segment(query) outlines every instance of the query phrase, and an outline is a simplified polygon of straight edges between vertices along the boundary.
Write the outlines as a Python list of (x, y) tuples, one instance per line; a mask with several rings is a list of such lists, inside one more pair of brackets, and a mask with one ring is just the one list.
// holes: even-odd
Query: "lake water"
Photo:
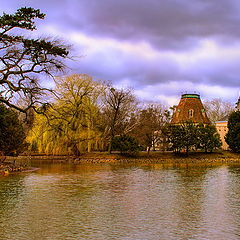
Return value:
[(240, 166), (223, 166), (207, 167), (199, 166), (184, 168), (165, 167), (161, 164), (140, 166), (122, 165), (79, 165), (57, 164), (41, 164), (38, 172), (15, 175), (0, 178), (0, 235), (3, 240), (61, 240), (84, 239), (105, 240), (112, 239), (135, 240), (182, 240), (191, 239), (212, 240), (233, 240), (240, 239)]

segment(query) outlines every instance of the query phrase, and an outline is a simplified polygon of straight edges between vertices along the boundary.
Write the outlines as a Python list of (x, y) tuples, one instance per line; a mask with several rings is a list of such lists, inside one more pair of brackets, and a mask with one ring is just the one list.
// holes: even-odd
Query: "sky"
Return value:
[(68, 62), (69, 66), (68, 74), (77, 73), (87, 73), (97, 80), (111, 81), (115, 87), (123, 88), (127, 87), (133, 89), (135, 94), (140, 100), (148, 102), (158, 102), (172, 106), (178, 102), (182, 93), (198, 93), (204, 101), (218, 98), (235, 103), (239, 97), (240, 83), (240, 0), (234, 0), (105, 0), (15, 0), (0, 0), (0, 12), (13, 13), (19, 8), (25, 6), (39, 9), (47, 15), (44, 20), (37, 21), (38, 35), (46, 37), (50, 36), (55, 37), (72, 46), (71, 54), (74, 60)]

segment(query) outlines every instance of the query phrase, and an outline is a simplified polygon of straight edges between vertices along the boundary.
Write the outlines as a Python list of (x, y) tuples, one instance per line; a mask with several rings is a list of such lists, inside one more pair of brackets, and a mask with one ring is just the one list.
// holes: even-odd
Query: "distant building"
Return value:
[[(200, 96), (199, 94), (183, 94), (178, 105), (174, 110), (174, 111), (170, 124), (180, 124), (189, 121), (193, 121), (191, 122), (195, 123), (211, 124), (211, 122), (207, 116), (205, 109), (201, 101)], [(154, 144), (154, 148), (157, 150), (164, 150), (168, 149), (168, 145), (167, 140), (162, 137)], [(156, 131), (156, 136), (161, 132), (157, 131)]]
[(207, 116), (206, 111), (201, 101), (200, 96), (199, 94), (183, 94), (181, 97), (180, 101), (173, 114), (172, 121), (171, 119), (171, 124), (179, 124), (183, 123), (187, 121), (191, 121), (194, 123), (212, 124), (211, 123), (211, 122)]
[(228, 149), (228, 145), (225, 140), (225, 137), (228, 131), (228, 126), (227, 128), (228, 121), (226, 121), (222, 120), (224, 121), (219, 121), (215, 122), (215, 125), (218, 133), (219, 133), (221, 141), (222, 141), (222, 148), (223, 150), (227, 150)]
[[(224, 150), (228, 150), (228, 145), (225, 140), (225, 137), (228, 131), (228, 126), (227, 128), (228, 122), (228, 120), (229, 116), (225, 116), (224, 118), (220, 119), (220, 120), (215, 122), (215, 125), (218, 133), (219, 133), (222, 143), (222, 149)], [(240, 111), (240, 98), (239, 98), (237, 103), (236, 104), (236, 111)]]

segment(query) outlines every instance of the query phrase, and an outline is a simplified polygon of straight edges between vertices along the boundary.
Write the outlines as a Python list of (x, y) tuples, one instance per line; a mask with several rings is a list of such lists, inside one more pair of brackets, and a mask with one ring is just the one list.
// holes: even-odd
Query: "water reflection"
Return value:
[(0, 179), (0, 233), (3, 239), (52, 239), (138, 239), (168, 239), (238, 239), (240, 232), (239, 220), (240, 214), (240, 168), (236, 166), (201, 166), (181, 167), (165, 166), (161, 164), (136, 166), (126, 165), (84, 165), (50, 164), (45, 163), (37, 173), (18, 175)]

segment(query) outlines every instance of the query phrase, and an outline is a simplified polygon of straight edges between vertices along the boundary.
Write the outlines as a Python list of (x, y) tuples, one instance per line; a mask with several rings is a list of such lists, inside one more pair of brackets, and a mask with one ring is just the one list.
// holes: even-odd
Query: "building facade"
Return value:
[[(215, 124), (218, 134), (219, 133), (222, 143), (222, 148), (223, 150), (227, 150), (229, 149), (228, 145), (225, 140), (225, 137), (228, 131), (228, 126), (227, 128), (228, 122), (228, 120), (229, 116), (225, 116), (224, 118), (219, 121), (216, 121)], [(236, 111), (240, 111), (240, 98), (239, 98), (237, 103), (236, 104)]]
[(222, 149), (224, 150), (228, 150), (228, 145), (225, 140), (225, 137), (228, 131), (228, 126), (227, 128), (228, 121), (218, 121), (216, 122), (215, 123), (215, 124), (217, 131), (220, 136), (220, 137), (222, 144)]

